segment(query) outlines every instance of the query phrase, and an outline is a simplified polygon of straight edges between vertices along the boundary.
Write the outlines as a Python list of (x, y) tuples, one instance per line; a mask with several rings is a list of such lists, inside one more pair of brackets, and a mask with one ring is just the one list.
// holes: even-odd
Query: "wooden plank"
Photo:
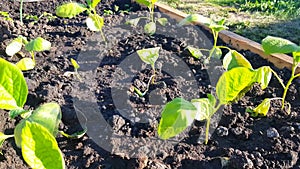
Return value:
[[(221, 39), (226, 43), (238, 50), (248, 50), (254, 53), (259, 55), (263, 58), (266, 59), (271, 62), (277, 67), (281, 69), (285, 67), (291, 70), (293, 62), (293, 58), (289, 56), (284, 54), (275, 54), (269, 55), (265, 54), (260, 44), (249, 39), (241, 36), (232, 32), (225, 30), (224, 30), (219, 33), (219, 38)], [(189, 15), (185, 13), (176, 9), (170, 7), (164, 4), (158, 3), (156, 3), (157, 8), (163, 13), (167, 14), (170, 17), (179, 21)], [(200, 23), (194, 23), (198, 25), (199, 25), (205, 29), (210, 31), (210, 29), (206, 26)], [(300, 71), (300, 67), (298, 67), (297, 70), (298, 74)]]

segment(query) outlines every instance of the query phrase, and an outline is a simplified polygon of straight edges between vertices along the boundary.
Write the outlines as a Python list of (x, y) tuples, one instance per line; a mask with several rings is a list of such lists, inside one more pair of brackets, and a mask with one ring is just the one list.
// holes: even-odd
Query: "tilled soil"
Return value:
[[(19, 58), (10, 58), (5, 53), (5, 47), (12, 38), (22, 35), (30, 39), (40, 36), (48, 40), (53, 44), (50, 51), (36, 54), (37, 65), (35, 69), (24, 73), (29, 89), (29, 94), (25, 108), (34, 108), (43, 103), (55, 101), (61, 105), (63, 117), (60, 129), (68, 133), (78, 132), (87, 126), (88, 130), (86, 135), (79, 139), (67, 139), (58, 135), (57, 140), (66, 160), (66, 168), (105, 168), (136, 169), (189, 168), (300, 168), (298, 157), (300, 138), (299, 98), (300, 82), (295, 80), (288, 93), (287, 100), (292, 106), (290, 115), (280, 109), (281, 105), (280, 101), (273, 101), (267, 117), (251, 117), (245, 108), (257, 106), (265, 97), (281, 97), (283, 90), (276, 79), (272, 78), (270, 86), (263, 90), (256, 84), (239, 102), (224, 107), (214, 118), (215, 124), (210, 128), (213, 132), (207, 146), (201, 142), (205, 131), (204, 122), (196, 122), (184, 133), (177, 137), (167, 141), (160, 140), (156, 132), (162, 108), (164, 104), (179, 96), (189, 100), (193, 98), (206, 97), (207, 93), (213, 92), (218, 78), (223, 71), (221, 67), (221, 61), (214, 60), (208, 65), (201, 64), (203, 60), (194, 58), (184, 49), (188, 45), (203, 48), (210, 48), (212, 43), (211, 36), (199, 27), (191, 26), (178, 27), (175, 20), (168, 18), (169, 22), (165, 27), (157, 25), (157, 33), (152, 36), (144, 34), (142, 26), (144, 21), (140, 22), (138, 27), (131, 27), (124, 23), (130, 18), (147, 15), (145, 11), (135, 4), (128, 1), (111, 1), (103, 0), (97, 9), (102, 16), (104, 10), (112, 10), (115, 14), (105, 15), (105, 25), (103, 29), (106, 39), (105, 43), (99, 34), (88, 30), (85, 24), (86, 15), (82, 14), (75, 18), (69, 19), (56, 18), (52, 20), (44, 17), (35, 23), (25, 20), (23, 26), (19, 21), (18, 2), (10, 1), (0, 2), (0, 10), (9, 12), (15, 22), (10, 22), (0, 18), (1, 23), (0, 40), (0, 53), (2, 57), (15, 63)], [(144, 97), (139, 97), (133, 89), (133, 85), (143, 92), (152, 74), (151, 67), (142, 63), (136, 54), (137, 50), (151, 47), (161, 47), (160, 56), (156, 64), (157, 72), (155, 78), (155, 83), (150, 85), (149, 90)], [(3, 156), (0, 156), (0, 168), (29, 168), (22, 158), (21, 152), (16, 146), (13, 139), (9, 139), (2, 145)], [(24, 13), (34, 15), (40, 15), (44, 12), (55, 14), (55, 7), (64, 2), (60, 0), (24, 3)], [(291, 73), (288, 69), (280, 70), (274, 67), (271, 63), (248, 51), (240, 51), (252, 63), (254, 68), (267, 65), (271, 66), (286, 82)], [(10, 135), (20, 119), (9, 119), (7, 111), (1, 110), (0, 130)], [(79, 71), (81, 79), (64, 76), (65, 71), (74, 71), (70, 62), (71, 58), (77, 59), (81, 67)], [(155, 17), (167, 17), (157, 11)], [(131, 8), (128, 14), (120, 11)], [(120, 6), (120, 10), (115, 11), (114, 5)]]

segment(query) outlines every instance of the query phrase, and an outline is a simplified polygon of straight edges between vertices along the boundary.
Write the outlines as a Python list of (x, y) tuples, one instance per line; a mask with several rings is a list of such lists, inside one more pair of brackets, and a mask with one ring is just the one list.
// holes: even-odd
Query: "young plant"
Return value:
[(81, 79), (81, 78), (78, 72), (78, 70), (80, 67), (78, 63), (72, 58), (71, 59), (71, 63), (74, 68), (74, 72), (72, 72), (68, 71), (63, 74), (66, 76), (76, 76), (80, 81)]
[(159, 56), (159, 53), (160, 47), (156, 47), (154, 48), (150, 48), (139, 50), (138, 49), (137, 53), (140, 58), (144, 63), (149, 64), (151, 65), (152, 71), (153, 72), (147, 84), (147, 89), (143, 92), (142, 92), (138, 89), (135, 86), (134, 89), (137, 93), (138, 94), (142, 97), (143, 96), (148, 92), (150, 84), (151, 83), (153, 84), (155, 81), (156, 70), (155, 69), (155, 63)]
[(43, 12), (40, 16), (27, 14), (24, 14), (24, 18), (28, 20), (34, 20), (30, 23), (37, 23), (39, 20), (40, 19), (43, 17), (44, 17), (51, 21), (52, 19), (53, 21), (56, 17), (57, 16), (53, 16), (51, 13)]
[(25, 50), (28, 51), (31, 56), (31, 58), (26, 58), (28, 57), (23, 58), (16, 64), (21, 70), (25, 71), (30, 70), (34, 68), (36, 64), (35, 57), (35, 52), (41, 52), (46, 50), (50, 50), (51, 46), (51, 43), (48, 41), (40, 37), (38, 37), (28, 42), (26, 38), (22, 36), (20, 36), (16, 38), (6, 47), (6, 54), (12, 57), (21, 50), (23, 46), (25, 46)]
[(193, 123), (194, 119), (201, 121), (206, 119), (205, 145), (208, 143), (210, 120), (213, 115), (217, 112), (222, 105), (226, 105), (236, 101), (240, 99), (244, 94), (250, 90), (254, 83), (259, 83), (264, 90), (268, 85), (272, 75), (271, 67), (265, 66), (261, 67), (257, 69), (253, 69), (250, 63), (240, 54), (233, 50), (225, 56), (223, 64), (227, 71), (221, 75), (217, 83), (216, 88), (216, 97), (210, 94), (207, 95), (207, 98), (194, 99), (190, 102), (185, 100), (182, 98), (176, 98), (167, 104), (164, 108), (162, 112), (162, 116), (158, 128), (158, 134), (160, 138), (165, 139), (176, 136), (184, 130)]
[(71, 137), (77, 138), (83, 135), (86, 131), (70, 135), (58, 130), (59, 125), (62, 116), (60, 106), (56, 103), (47, 103), (40, 106), (34, 111), (25, 110), (22, 108), (26, 101), (28, 92), (27, 86), (23, 75), (19, 68), (7, 61), (0, 58), (0, 90), (1, 94), (0, 99), (0, 108), (3, 109), (10, 110), (9, 115), (12, 119), (19, 115), (24, 118), (17, 125), (12, 135), (7, 135), (1, 132), (0, 133), (0, 147), (6, 139), (14, 137), (17, 147), (21, 148), (23, 158), (31, 168), (46, 168), (65, 169), (65, 163), (61, 152), (55, 139), (55, 136), (59, 133), (70, 138)]
[(85, 11), (87, 12), (88, 16), (88, 17), (86, 20), (86, 24), (88, 28), (92, 31), (100, 32), (103, 39), (105, 42), (105, 38), (103, 33), (102, 28), (104, 25), (104, 18), (97, 14), (96, 10), (96, 6), (100, 3), (101, 0), (86, 0), (87, 6), (83, 4), (74, 2), (70, 2), (57, 7), (56, 11), (56, 15), (60, 17), (67, 18), (72, 18), (81, 13)]
[[(209, 55), (205, 62), (209, 62), (210, 58), (212, 57), (217, 58), (219, 59), (222, 55), (222, 48), (226, 49), (231, 50), (231, 49), (225, 46), (218, 46), (217, 43), (219, 32), (228, 28), (225, 25), (224, 27), (225, 19), (223, 19), (217, 22), (215, 22), (208, 18), (202, 16), (198, 14), (191, 14), (189, 15), (181, 21), (180, 21), (178, 25), (181, 26), (195, 22), (197, 22), (205, 25), (209, 27), (211, 30), (213, 37), (213, 45), (212, 49), (197, 49), (192, 47), (188, 47), (187, 50), (191, 53), (193, 57), (198, 58), (204, 56), (203, 54), (198, 54), (202, 51), (208, 51), (209, 53)], [(196, 50), (196, 55), (194, 55), (194, 54)]]
[(156, 30), (156, 22), (160, 23), (163, 27), (164, 26), (166, 25), (168, 21), (167, 18), (161, 18), (155, 19), (154, 17), (154, 13), (155, 3), (158, 1), (156, 0), (136, 0), (136, 2), (147, 7), (149, 11), (149, 16), (147, 17), (141, 17), (133, 19), (130, 20), (125, 23), (135, 26), (137, 26), (137, 25), (141, 18), (142, 19), (147, 19), (148, 21), (149, 22), (145, 25), (144, 26), (144, 30), (147, 34), (151, 35), (155, 34)]
[(276, 37), (268, 36), (262, 40), (262, 46), (266, 54), (280, 53), (281, 54), (292, 54), (293, 60), (291, 76), (286, 84), (287, 85), (284, 85), (283, 80), (279, 78), (279, 76), (273, 70), (273, 72), (275, 76), (278, 80), (284, 89), (283, 95), (281, 99), (282, 99), (282, 109), (284, 108), (285, 104), (285, 100), (289, 86), (291, 85), (293, 80), (298, 77), (300, 77), (300, 73), (296, 74), (296, 70), (300, 62), (300, 46), (299, 46), (292, 42), (282, 38)]

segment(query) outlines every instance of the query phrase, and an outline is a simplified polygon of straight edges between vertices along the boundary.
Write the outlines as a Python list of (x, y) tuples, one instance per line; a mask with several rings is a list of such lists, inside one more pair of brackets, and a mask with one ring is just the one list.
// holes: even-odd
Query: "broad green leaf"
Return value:
[[(4, 133), (0, 132), (0, 148), (2, 147), (2, 145), (6, 139), (11, 138), (9, 137), (14, 137), (14, 135), (5, 135)], [(2, 153), (0, 149), (0, 156), (1, 154), (2, 156)]]
[(39, 124), (34, 122), (25, 121), (25, 124), (22, 130), (21, 136), (22, 140), (21, 145), (22, 155), (24, 159), (29, 166), (34, 169), (63, 169), (65, 168), (65, 164), (62, 153), (59, 148), (57, 143), (54, 137), (46, 128)]
[(219, 32), (228, 28), (225, 26), (224, 27), (225, 19), (222, 19), (216, 23), (211, 23), (209, 26), (209, 28), (217, 32)]
[(232, 50), (228, 52), (225, 56), (223, 60), (223, 67), (227, 70), (229, 70), (236, 67), (245, 67), (251, 69), (253, 69), (250, 62), (241, 54), (234, 50)]
[(67, 138), (72, 139), (77, 139), (83, 137), (84, 135), (87, 131), (87, 129), (82, 130), (84, 131), (77, 132), (70, 135), (62, 131), (59, 131), (60, 134)]
[(83, 12), (88, 9), (82, 4), (81, 4), (74, 2), (69, 2), (71, 3), (67, 3), (62, 5), (58, 7), (57, 7), (56, 11), (56, 15), (60, 17), (65, 17), (72, 18), (79, 14)]
[(300, 52), (300, 47), (294, 43), (290, 41), (279, 37), (268, 36), (262, 40), (262, 46), (266, 54), (279, 53), (285, 53)]
[(264, 66), (259, 68), (255, 70), (254, 69), (255, 76), (253, 77), (253, 81), (259, 83), (260, 83), (262, 89), (265, 89), (268, 85), (271, 79), (272, 75), (272, 71), (270, 67), (268, 66)]
[(216, 86), (216, 92), (218, 97), (221, 104), (227, 104), (231, 102), (236, 100), (242, 93), (240, 92), (246, 92), (245, 89), (252, 86), (251, 85), (255, 82), (253, 82), (253, 78), (256, 74), (248, 68), (242, 67), (238, 67), (226, 72), (221, 75)]
[(51, 46), (51, 43), (48, 41), (40, 37), (35, 38), (37, 39), (32, 40), (28, 43), (25, 45), (25, 49), (30, 52), (38, 52), (48, 50), (50, 50)]
[(17, 61), (16, 65), (20, 70), (25, 71), (34, 69), (35, 65), (35, 61), (33, 60), (31, 59), (33, 58), (25, 58), (21, 59), (18, 63)]
[(94, 8), (99, 4), (101, 0), (92, 0), (91, 7)]
[(300, 61), (300, 52), (293, 52), (293, 59), (296, 60), (294, 61), (299, 63)]
[(166, 18), (160, 18), (156, 20), (158, 21), (160, 25), (164, 26), (168, 23), (168, 19)]
[(87, 6), (91, 6), (92, 3), (91, 0), (86, 0), (86, 3), (89, 5)]
[(88, 18), (86, 20), (87, 27), (92, 31), (101, 31), (101, 30), (104, 25), (104, 21), (103, 17), (102, 17), (97, 14), (90, 14)]
[(34, 110), (32, 114), (28, 119), (29, 121), (38, 123), (42, 125), (44, 127), (54, 136), (56, 136), (58, 132), (59, 122), (60, 124), (62, 116), (60, 107), (57, 103), (51, 102), (53, 103), (47, 103), (40, 106), (36, 109)]
[(8, 56), (12, 56), (19, 52), (21, 49), (23, 45), (22, 38), (20, 37), (17, 38), (12, 41), (12, 42), (8, 44), (5, 51)]
[(75, 61), (72, 57), (71, 60), (71, 62), (74, 68), (75, 69), (81, 68), (80, 67), (76, 61), (76, 59)]
[(211, 49), (210, 52), (211, 54), (212, 52), (211, 56), (215, 58), (220, 59), (222, 55), (222, 51), (219, 47), (215, 47)]
[(271, 100), (269, 98), (265, 98), (267, 99), (264, 99), (262, 103), (260, 103), (257, 107), (252, 110), (249, 111), (253, 114), (250, 114), (255, 117), (259, 115), (266, 116), (268, 112), (271, 105), (270, 102)]
[(137, 53), (142, 61), (146, 63), (146, 64), (150, 64), (152, 67), (153, 69), (154, 67), (154, 65), (159, 56), (159, 53), (160, 47), (156, 47), (154, 48), (150, 48), (139, 50), (138, 49)]
[(127, 24), (132, 25), (136, 27), (138, 23), (140, 20), (140, 18), (134, 18), (136, 19), (131, 19), (125, 22), (127, 23), (124, 24)]
[(195, 22), (197, 22), (201, 23), (205, 25), (211, 25), (209, 24), (213, 23), (211, 19), (208, 18), (198, 14), (191, 14), (187, 16), (187, 17), (180, 21), (178, 25), (180, 26), (188, 24)]
[(193, 105), (197, 108), (197, 114), (195, 118), (196, 120), (200, 121), (210, 119), (214, 112), (215, 100), (215, 98), (211, 95), (210, 94), (209, 98), (194, 99), (191, 101)]
[(155, 22), (151, 22), (147, 23), (144, 27), (145, 34), (146, 33), (148, 34), (151, 35), (155, 34), (156, 30), (156, 26)]
[(203, 55), (200, 49), (195, 48), (190, 46), (186, 46), (188, 47), (186, 48), (189, 52), (194, 58), (198, 59), (202, 57), (203, 57)]
[(19, 109), (14, 109), (9, 111), (9, 117), (13, 119), (19, 115), (25, 114), (29, 112), (31, 112), (31, 111), (18, 108)]
[(175, 136), (183, 131), (190, 125), (191, 125), (194, 120), (196, 116), (197, 110), (193, 104), (187, 101), (182, 98), (176, 98), (170, 102), (166, 104), (163, 110), (160, 122), (158, 128), (158, 134), (160, 138), (165, 139)]
[(14, 130), (15, 142), (17, 146), (17, 147), (21, 148), (21, 143), (22, 139), (21, 138), (22, 130), (25, 125), (25, 121), (27, 120), (24, 119), (20, 121), (17, 125)]
[(13, 64), (1, 58), (0, 59), (0, 108), (10, 110), (23, 107), (25, 103), (27, 98), (28, 90), (26, 82), (22, 73), (18, 67), (17, 67)]
[(146, 0), (137, 0), (135, 1), (141, 5), (144, 5), (148, 7), (152, 7), (151, 6), (152, 1)]

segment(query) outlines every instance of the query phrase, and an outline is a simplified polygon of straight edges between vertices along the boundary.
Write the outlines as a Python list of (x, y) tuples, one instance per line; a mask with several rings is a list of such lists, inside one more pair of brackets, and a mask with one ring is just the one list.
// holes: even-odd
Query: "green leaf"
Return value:
[(146, 0), (137, 0), (135, 1), (141, 5), (144, 5), (148, 7), (152, 7), (151, 6), (152, 1)]
[(19, 115), (30, 113), (31, 114), (30, 112), (32, 111), (22, 109), (18, 108), (20, 109), (14, 109), (9, 111), (9, 117), (13, 119)]
[(219, 32), (228, 28), (225, 26), (224, 27), (225, 19), (224, 18), (222, 19), (216, 23), (212, 22), (209, 26), (209, 28), (217, 32)]
[(28, 119), (29, 121), (38, 123), (42, 125), (44, 127), (49, 130), (49, 131), (53, 136), (57, 136), (59, 124), (61, 121), (62, 116), (60, 107), (57, 103), (51, 102), (53, 103), (47, 103), (40, 106), (35, 110), (34, 110), (32, 114)]
[(180, 26), (188, 24), (195, 22), (197, 22), (201, 23), (205, 25), (211, 25), (209, 24), (213, 23), (211, 19), (208, 18), (198, 14), (191, 14), (187, 16), (187, 17), (180, 21), (178, 25)]
[(160, 18), (156, 20), (158, 21), (160, 25), (164, 26), (168, 23), (168, 19), (166, 18)]
[(214, 96), (210, 95), (209, 94), (209, 98), (194, 99), (191, 101), (193, 105), (197, 108), (197, 114), (195, 118), (196, 120), (200, 121), (210, 119), (214, 112), (215, 100)]
[(253, 69), (250, 62), (241, 54), (234, 50), (232, 50), (228, 52), (225, 56), (223, 60), (223, 67), (227, 70), (229, 70), (236, 67), (245, 67), (251, 69)]
[(182, 98), (176, 98), (170, 102), (166, 104), (163, 110), (160, 122), (158, 128), (158, 134), (160, 138), (165, 139), (175, 136), (180, 133), (184, 130), (190, 125), (191, 125), (194, 120), (196, 116), (197, 110), (193, 104), (187, 101)]
[(156, 47), (154, 48), (150, 48), (139, 50), (138, 49), (137, 53), (142, 61), (146, 63), (146, 64), (150, 64), (152, 67), (153, 69), (154, 67), (154, 65), (159, 56), (159, 53), (160, 47)]
[[(5, 135), (4, 133), (0, 132), (0, 148), (1, 148), (5, 140), (9, 138), (14, 137), (14, 135)], [(0, 155), (2, 155), (1, 149), (0, 151)]]
[(238, 67), (226, 72), (221, 75), (216, 86), (216, 92), (218, 97), (221, 104), (227, 104), (231, 102), (236, 100), (241, 94), (246, 92), (248, 92), (244, 90), (249, 87), (253, 84), (253, 78), (256, 74), (248, 68), (242, 67)]
[(16, 65), (20, 70), (25, 71), (34, 69), (35, 65), (35, 61), (31, 58), (25, 58), (21, 59), (18, 63), (17, 61)]
[(92, 3), (91, 0), (86, 0), (86, 3), (89, 5), (87, 6), (91, 6)]
[(88, 9), (82, 4), (77, 3), (73, 2), (69, 2), (71, 3), (67, 3), (62, 5), (58, 7), (57, 7), (56, 11), (56, 15), (60, 17), (65, 17), (72, 18), (79, 14), (83, 12)]
[(136, 27), (141, 18), (134, 18), (136, 19), (131, 19), (125, 22), (127, 23), (124, 24), (128, 24)]
[(146, 33), (148, 34), (151, 35), (155, 34), (156, 30), (156, 26), (155, 22), (151, 22), (147, 23), (144, 27), (145, 34)]
[(101, 31), (103, 26), (104, 26), (104, 21), (103, 17), (102, 17), (97, 14), (90, 14), (88, 18), (86, 20), (87, 27), (92, 31)]
[(92, 0), (91, 7), (94, 8), (99, 4), (101, 0)]
[(270, 67), (268, 66), (264, 66), (259, 68), (255, 70), (254, 69), (255, 76), (253, 77), (253, 81), (259, 83), (260, 83), (262, 89), (265, 89), (268, 85), (271, 79), (272, 75), (272, 71)]
[(63, 169), (65, 168), (65, 164), (62, 153), (59, 148), (57, 143), (54, 137), (46, 128), (39, 124), (34, 122), (25, 121), (25, 124), (22, 130), (22, 134), (21, 135), (22, 141), (21, 145), (22, 155), (24, 159), (29, 166), (34, 169)]
[(188, 47), (186, 48), (189, 52), (194, 58), (199, 59), (202, 57), (203, 57), (203, 55), (200, 49), (195, 48), (190, 46), (186, 46)]
[(215, 58), (220, 59), (222, 55), (222, 51), (219, 47), (215, 47), (211, 49), (210, 52), (211, 54), (212, 52), (211, 56)]
[(32, 40), (28, 43), (25, 45), (25, 49), (30, 52), (38, 52), (48, 50), (50, 50), (51, 46), (51, 43), (48, 41), (40, 37), (35, 38), (37, 39)]
[(140, 20), (140, 18), (134, 18), (136, 19), (131, 19), (125, 22), (127, 23), (124, 24), (128, 24), (134, 26), (135, 28)]
[(21, 49), (23, 45), (22, 38), (23, 37), (19, 37), (15, 39), (12, 41), (12, 42), (8, 44), (5, 51), (8, 56), (12, 56), (19, 52)]
[(0, 108), (10, 110), (23, 107), (25, 103), (27, 98), (28, 90), (26, 82), (22, 73), (19, 68), (18, 68), (13, 64), (1, 58), (0, 59)]
[(290, 41), (279, 37), (268, 36), (262, 40), (262, 46), (266, 54), (279, 53), (285, 53), (300, 52), (300, 47), (294, 43)]
[(77, 132), (70, 135), (65, 133), (66, 132), (60, 131), (58, 132), (63, 135), (65, 137), (71, 139), (77, 139), (83, 137), (84, 135), (87, 131), (87, 129), (82, 130), (84, 131)]
[(299, 63), (300, 61), (300, 52), (293, 52), (293, 58), (295, 61), (295, 62)]
[(271, 100), (269, 98), (265, 98), (262, 103), (260, 103), (257, 107), (252, 110), (249, 111), (253, 114), (250, 115), (256, 117), (259, 115), (266, 116), (268, 112), (271, 105), (270, 102)]
[(25, 125), (25, 121), (27, 120), (24, 119), (20, 121), (17, 125), (14, 130), (15, 142), (18, 148), (21, 148), (21, 143), (22, 139), (21, 138), (22, 130)]
[(76, 61), (76, 59), (75, 61), (72, 57), (71, 59), (71, 62), (74, 68), (75, 69), (79, 69), (80, 67)]

